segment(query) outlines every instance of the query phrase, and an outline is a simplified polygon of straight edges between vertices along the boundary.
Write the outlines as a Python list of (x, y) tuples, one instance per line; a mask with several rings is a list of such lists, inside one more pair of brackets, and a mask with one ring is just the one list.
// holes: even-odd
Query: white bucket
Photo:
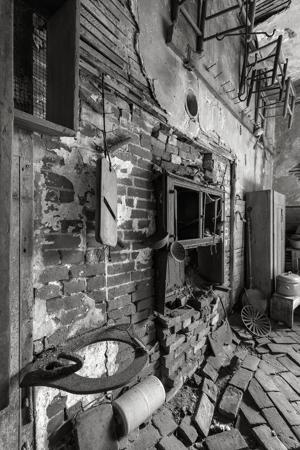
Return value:
[(157, 409), (163, 405), (166, 396), (164, 386), (158, 378), (154, 376), (149, 376), (126, 392), (120, 397), (113, 402), (113, 407), (121, 426), (125, 435), (128, 434), (148, 419)]

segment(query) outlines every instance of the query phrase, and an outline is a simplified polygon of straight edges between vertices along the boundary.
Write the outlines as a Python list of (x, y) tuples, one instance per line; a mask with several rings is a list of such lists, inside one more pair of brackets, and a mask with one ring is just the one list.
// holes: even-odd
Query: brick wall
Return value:
[[(149, 364), (140, 376), (152, 373), (158, 373), (161, 362), (153, 313), (154, 301), (154, 276), (152, 251), (143, 242), (155, 229), (156, 202), (154, 197), (153, 172), (165, 169), (190, 178), (195, 175), (202, 160), (201, 148), (185, 142), (167, 127), (161, 127), (158, 121), (149, 114), (116, 96), (111, 90), (106, 92), (107, 129), (109, 142), (114, 143), (125, 137), (131, 137), (130, 143), (120, 147), (112, 154), (112, 163), (118, 178), (118, 247), (109, 250), (95, 241), (95, 173), (97, 158), (101, 156), (103, 145), (101, 130), (103, 126), (102, 114), (93, 109), (93, 102), (101, 105), (101, 90), (95, 90), (94, 83), (83, 73), (80, 82), (85, 95), (81, 100), (80, 131), (75, 138), (47, 138), (36, 135), (34, 139), (35, 169), (35, 204), (34, 301), (33, 334), (35, 353), (62, 342), (67, 338), (92, 328), (121, 323), (132, 324), (138, 336), (151, 353)], [(67, 416), (65, 403), (59, 401), (59, 412), (52, 406), (61, 394), (57, 394), (45, 404), (47, 413), (41, 416), (39, 425), (45, 424), (50, 418), (49, 433), (62, 424)], [(111, 356), (107, 356), (107, 349), (102, 348), (98, 351), (110, 359), (110, 373), (123, 367), (128, 360), (128, 354), (116, 346), (111, 349)], [(225, 174), (226, 160), (218, 157), (216, 165), (218, 180), (223, 180), (227, 186), (225, 207), (227, 219), (229, 215), (229, 169)], [(227, 261), (229, 253), (229, 224), (226, 219), (224, 232)], [(86, 364), (92, 374), (95, 369), (92, 359), (86, 354)], [(200, 354), (203, 342), (199, 339), (196, 355)], [(228, 285), (229, 272), (226, 264), (225, 277)], [(99, 373), (106, 370), (105, 363)], [(70, 399), (68, 408), (74, 405)], [(45, 396), (42, 388), (39, 395)], [(51, 414), (55, 410), (55, 421)]]

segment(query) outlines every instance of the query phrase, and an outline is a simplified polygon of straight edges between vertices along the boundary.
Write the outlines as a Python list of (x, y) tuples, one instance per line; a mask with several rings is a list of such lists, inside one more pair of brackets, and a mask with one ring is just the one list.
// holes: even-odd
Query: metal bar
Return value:
[(288, 104), (289, 100), (291, 84), (291, 80), (290, 76), (287, 80), (286, 87), (286, 95), (284, 103), (284, 117), (286, 117), (287, 113)]
[(206, 41), (219, 37), (228, 33), (230, 33), (234, 31), (237, 31), (246, 27), (244, 25), (240, 25), (240, 26), (229, 29), (222, 32), (216, 33), (213, 35), (207, 36), (209, 37), (204, 37), (204, 39), (202, 40)]
[(275, 58), (274, 60), (273, 73), (272, 83), (275, 83), (275, 81), (277, 70), (278, 65), (279, 61), (280, 53), (281, 52), (282, 40), (283, 36), (281, 35), (278, 37), (277, 44)]
[(181, 7), (180, 10), (182, 14), (193, 29), (195, 33), (196, 33), (198, 37), (201, 36), (202, 36), (202, 32), (188, 12), (186, 10), (184, 7)]
[(206, 20), (210, 20), (215, 18), (221, 15), (225, 14), (229, 12), (240, 8), (240, 5), (238, 4), (236, 5), (235, 5), (226, 9), (224, 9), (218, 12), (206, 17)]
[(200, 25), (200, 29), (202, 33), (202, 35), (197, 38), (196, 48), (197, 52), (201, 53), (203, 50), (204, 39), (206, 22), (207, 6), (207, 0), (202, 0), (201, 11)]

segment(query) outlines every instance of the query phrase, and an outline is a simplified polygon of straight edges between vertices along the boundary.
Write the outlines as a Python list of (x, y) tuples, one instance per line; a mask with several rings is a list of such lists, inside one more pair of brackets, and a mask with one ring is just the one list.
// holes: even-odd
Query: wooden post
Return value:
[(10, 348), (10, 248), (11, 243), (10, 236), (11, 201), (12, 195), (12, 179), (11, 175), (12, 163), (13, 108), (13, 1), (0, 0), (0, 113), (0, 203), (1, 207), (0, 226), (0, 259), (1, 263), (0, 270), (0, 410), (8, 406), (9, 402)]

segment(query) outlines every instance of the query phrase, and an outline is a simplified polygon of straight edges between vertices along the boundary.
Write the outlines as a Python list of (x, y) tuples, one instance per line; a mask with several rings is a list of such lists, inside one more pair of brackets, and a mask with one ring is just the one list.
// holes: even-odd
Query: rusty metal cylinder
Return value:
[(124, 435), (128, 434), (148, 419), (156, 410), (162, 406), (165, 401), (165, 395), (166, 397), (164, 386), (158, 378), (154, 376), (150, 376), (130, 389), (113, 402), (114, 413), (118, 423), (121, 427)]

